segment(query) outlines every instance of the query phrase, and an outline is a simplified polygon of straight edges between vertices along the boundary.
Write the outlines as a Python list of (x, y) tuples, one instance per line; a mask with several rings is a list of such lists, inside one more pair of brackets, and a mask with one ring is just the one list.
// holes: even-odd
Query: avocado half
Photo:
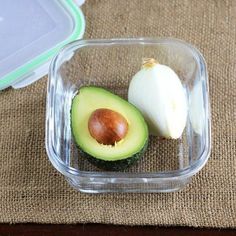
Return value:
[[(123, 170), (127, 168), (137, 161), (143, 154), (147, 147), (148, 141), (148, 127), (141, 113), (137, 108), (120, 97), (100, 87), (88, 86), (90, 87), (81, 87), (77, 95), (73, 98), (71, 112), (71, 123), (72, 131), (76, 145), (77, 145), (82, 156), (86, 157), (89, 161), (98, 167), (103, 169), (112, 171)], [(106, 145), (98, 143), (90, 134), (88, 127), (88, 122), (91, 115), (95, 110), (100, 108), (106, 108), (120, 113), (128, 122), (128, 131), (125, 137), (114, 145)]]

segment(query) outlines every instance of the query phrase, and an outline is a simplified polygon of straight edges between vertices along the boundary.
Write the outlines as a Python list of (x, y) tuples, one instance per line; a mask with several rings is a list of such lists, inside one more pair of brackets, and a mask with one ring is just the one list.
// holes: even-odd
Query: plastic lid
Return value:
[[(23, 0), (19, 1), (14, 1), (14, 5), (11, 1), (1, 1), (0, 6), (0, 30), (1, 34), (0, 41), (1, 48), (0, 53), (0, 90), (15, 84), (21, 80), (21, 88), (46, 74), (47, 74), (50, 60), (63, 45), (77, 39), (82, 37), (85, 29), (85, 23), (83, 14), (74, 1), (70, 0)], [(22, 80), (28, 81), (22, 84)]]

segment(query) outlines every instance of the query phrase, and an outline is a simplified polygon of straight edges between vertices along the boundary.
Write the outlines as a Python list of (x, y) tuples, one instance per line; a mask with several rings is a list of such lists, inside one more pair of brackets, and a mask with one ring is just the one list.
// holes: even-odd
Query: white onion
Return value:
[(141, 70), (133, 77), (129, 85), (128, 98), (129, 102), (136, 106), (142, 113), (148, 124), (150, 133), (154, 135), (158, 135), (163, 137), (176, 139), (180, 137), (186, 125), (187, 111), (187, 104), (184, 89), (178, 76), (170, 67), (159, 64), (153, 59), (146, 59)]

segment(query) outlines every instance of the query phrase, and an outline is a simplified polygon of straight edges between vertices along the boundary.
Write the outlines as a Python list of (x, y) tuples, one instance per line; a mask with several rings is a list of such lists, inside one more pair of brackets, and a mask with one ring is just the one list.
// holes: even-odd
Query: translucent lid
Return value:
[(58, 50), (65, 44), (69, 42), (82, 37), (85, 28), (85, 24), (83, 14), (73, 0), (24, 0), (16, 1), (1, 1), (0, 6), (0, 43), (1, 47), (0, 54), (0, 89), (2, 89), (12, 85), (17, 82), (21, 81), (40, 67), (46, 64)]

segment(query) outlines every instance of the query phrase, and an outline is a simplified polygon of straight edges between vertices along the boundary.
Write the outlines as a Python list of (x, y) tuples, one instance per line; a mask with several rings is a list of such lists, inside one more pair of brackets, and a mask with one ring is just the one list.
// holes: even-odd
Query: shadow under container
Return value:
[[(46, 129), (46, 148), (49, 159), (55, 168), (64, 175), (68, 182), (77, 190), (88, 193), (115, 192), (170, 192), (178, 190), (190, 183), (192, 178), (206, 163), (210, 154), (210, 115), (208, 83), (208, 78), (205, 61), (199, 51), (189, 44), (179, 40), (166, 38), (167, 39), (133, 38), (131, 39), (84, 40), (76, 41), (64, 47), (53, 60), (50, 67), (47, 96)], [(185, 91), (188, 107), (188, 115), (186, 127), (181, 137), (177, 140), (168, 140), (150, 136), (149, 144), (147, 150), (141, 159), (132, 167), (122, 172), (112, 172), (100, 170), (81, 157), (73, 140), (70, 123), (70, 112), (72, 99), (81, 86), (95, 85), (103, 87), (122, 97), (127, 100), (128, 89), (130, 81), (136, 72), (140, 70), (143, 58), (155, 58), (158, 62), (169, 66), (178, 74)]]

